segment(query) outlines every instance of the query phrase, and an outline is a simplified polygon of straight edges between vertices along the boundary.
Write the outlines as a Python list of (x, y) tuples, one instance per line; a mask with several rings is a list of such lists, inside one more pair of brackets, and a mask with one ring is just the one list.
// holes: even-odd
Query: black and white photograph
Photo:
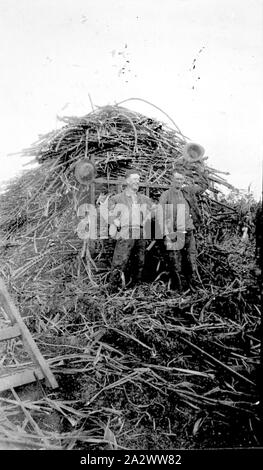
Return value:
[(227, 463), (225, 456), (235, 455), (236, 463), (249, 457), (250, 466), (263, 450), (262, 270), (263, 82), (263, 0), (0, 0), (0, 93), (1, 115), (0, 180), (0, 444), (1, 456), (15, 456), (15, 465), (32, 461), (40, 465), (40, 454), (51, 465), (53, 454), (73, 468), (84, 465), (184, 465), (190, 454), (193, 462)]

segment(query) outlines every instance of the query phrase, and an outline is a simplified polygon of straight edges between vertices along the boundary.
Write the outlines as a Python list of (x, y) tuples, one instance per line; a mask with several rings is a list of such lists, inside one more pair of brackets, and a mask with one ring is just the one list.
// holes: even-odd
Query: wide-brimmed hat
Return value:
[(95, 178), (97, 173), (95, 165), (87, 158), (83, 158), (76, 163), (74, 173), (75, 171), (75, 176), (77, 180), (80, 184), (87, 185), (91, 183), (94, 179)]
[[(204, 155), (205, 153), (205, 149), (199, 144), (195, 142), (190, 142), (186, 144), (183, 149), (183, 156), (185, 160), (192, 162), (200, 161)], [(197, 152), (198, 156), (194, 157), (191, 156), (191, 150), (193, 150)]]

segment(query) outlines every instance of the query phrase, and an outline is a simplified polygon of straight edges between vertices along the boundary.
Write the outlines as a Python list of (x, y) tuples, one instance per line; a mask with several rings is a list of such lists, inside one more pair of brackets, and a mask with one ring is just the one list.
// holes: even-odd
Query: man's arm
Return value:
[(120, 197), (119, 199), (119, 194), (115, 194), (115, 195), (110, 196), (108, 200), (108, 204), (109, 210), (113, 210), (116, 205), (119, 201)]
[(108, 220), (109, 224), (111, 224), (115, 223), (116, 226), (119, 226), (119, 222), (118, 215), (116, 212), (117, 207), (116, 207), (120, 202), (120, 198), (118, 193), (117, 195), (111, 196), (108, 201)]

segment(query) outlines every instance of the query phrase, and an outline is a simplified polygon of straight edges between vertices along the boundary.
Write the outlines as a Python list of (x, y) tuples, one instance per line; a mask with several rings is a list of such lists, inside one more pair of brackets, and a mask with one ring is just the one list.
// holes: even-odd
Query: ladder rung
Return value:
[(0, 278), (0, 303), (11, 320), (14, 324), (19, 326), (23, 343), (34, 362), (39, 366), (43, 374), (52, 388), (57, 388), (58, 384), (56, 380), (47, 363), (42, 355), (29, 330), (23, 320), (17, 308), (11, 298), (5, 286), (4, 282)]
[(36, 375), (39, 379), (40, 380), (44, 378), (44, 374), (42, 372), (39, 368), (34, 368), (32, 369), (28, 369), (8, 375), (0, 376), (0, 392), (4, 391), (8, 389), (13, 388), (33, 382), (36, 380), (35, 375), (36, 373)]
[(0, 330), (0, 342), (3, 341), (18, 337), (19, 336), (21, 336), (21, 331), (18, 325), (14, 325), (14, 326), (1, 329)]

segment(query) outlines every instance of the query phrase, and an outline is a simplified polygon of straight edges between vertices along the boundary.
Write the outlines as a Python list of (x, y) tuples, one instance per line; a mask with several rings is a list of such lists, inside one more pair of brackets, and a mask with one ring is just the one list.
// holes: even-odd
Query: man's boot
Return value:
[(115, 269), (110, 274), (109, 284), (108, 284), (107, 288), (109, 293), (112, 294), (117, 292), (122, 288), (122, 284), (121, 273), (119, 270)]
[(170, 281), (170, 290), (178, 292), (179, 294), (182, 293), (182, 285), (180, 275), (177, 273), (175, 273), (171, 276)]

